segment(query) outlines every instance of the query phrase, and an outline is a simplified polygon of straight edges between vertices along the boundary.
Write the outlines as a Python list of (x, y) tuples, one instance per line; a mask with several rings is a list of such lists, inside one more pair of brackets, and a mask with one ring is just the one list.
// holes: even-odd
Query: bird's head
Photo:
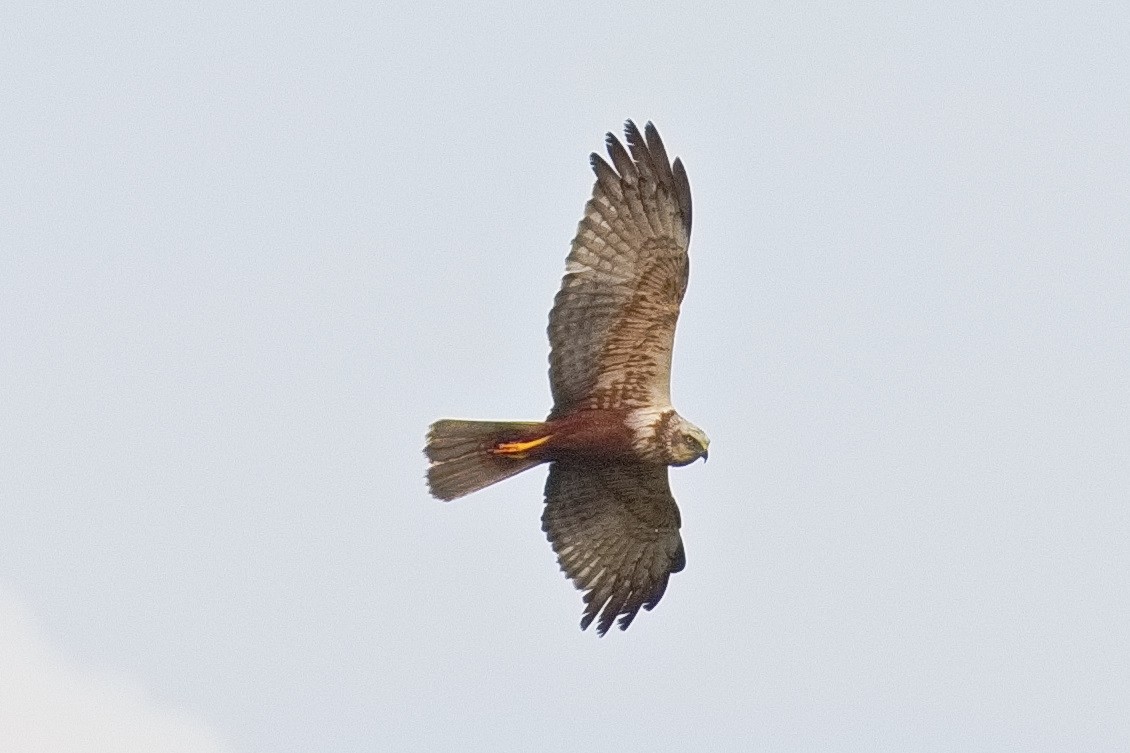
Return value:
[(677, 421), (672, 422), (666, 436), (666, 449), (671, 465), (680, 466), (689, 464), (700, 458), (705, 461), (708, 457), (709, 439), (703, 430), (679, 416)]

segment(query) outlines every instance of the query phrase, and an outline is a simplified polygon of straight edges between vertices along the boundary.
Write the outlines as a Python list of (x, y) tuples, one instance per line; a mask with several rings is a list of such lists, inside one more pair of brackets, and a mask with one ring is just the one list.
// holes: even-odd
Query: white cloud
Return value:
[(137, 685), (77, 668), (44, 640), (29, 611), (0, 587), (0, 750), (33, 753), (219, 753), (229, 751), (206, 726), (155, 705)]

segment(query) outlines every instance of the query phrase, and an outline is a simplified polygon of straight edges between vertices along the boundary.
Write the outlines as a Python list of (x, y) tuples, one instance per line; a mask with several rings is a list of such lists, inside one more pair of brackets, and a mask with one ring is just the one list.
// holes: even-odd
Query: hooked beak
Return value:
[(709, 454), (708, 450), (704, 450), (700, 457), (701, 457), (705, 464), (708, 459)]

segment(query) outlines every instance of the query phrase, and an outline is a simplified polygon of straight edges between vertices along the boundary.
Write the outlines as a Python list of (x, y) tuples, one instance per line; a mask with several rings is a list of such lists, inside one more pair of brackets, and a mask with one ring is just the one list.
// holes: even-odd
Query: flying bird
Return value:
[(643, 134), (630, 119), (625, 125), (626, 147), (610, 132), (605, 140), (611, 164), (595, 152), (589, 157), (596, 179), (567, 259), (565, 273), (549, 317), (551, 411), (545, 422), (493, 422), (444, 419), (431, 424), (426, 440), (427, 480), (433, 497), (452, 501), (543, 463), (549, 463), (542, 526), (564, 572), (584, 594), (583, 630), (595, 620), (602, 636), (619, 617), (619, 627), (626, 630), (641, 608), (651, 610), (663, 596), (670, 575), (685, 568), (685, 554), (680, 532), (680, 514), (668, 482), (668, 466), (684, 466), (708, 455), (709, 440), (702, 430), (677, 414), (670, 402), (670, 370), (676, 323), (689, 275), (688, 248), (692, 215), (690, 186), (681, 160), (670, 161), (655, 126), (647, 122)]

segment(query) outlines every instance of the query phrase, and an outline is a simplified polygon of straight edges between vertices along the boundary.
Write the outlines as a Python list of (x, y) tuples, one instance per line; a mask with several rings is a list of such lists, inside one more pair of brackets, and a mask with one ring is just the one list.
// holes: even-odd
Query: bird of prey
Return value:
[(670, 576), (685, 566), (679, 511), (668, 483), (668, 466), (683, 466), (708, 455), (707, 434), (676, 413), (670, 402), (670, 371), (676, 322), (689, 277), (688, 247), (692, 215), (689, 182), (680, 159), (670, 162), (656, 128), (647, 122), (643, 134), (630, 119), (625, 125), (626, 147), (610, 132), (605, 139), (611, 164), (594, 152), (589, 159), (596, 179), (567, 259), (565, 273), (549, 317), (551, 411), (545, 422), (436, 421), (427, 433), (428, 483), (433, 497), (454, 500), (545, 462), (549, 464), (542, 526), (564, 572), (584, 594), (583, 630), (598, 618), (597, 631), (602, 636), (619, 617), (619, 627), (626, 630), (641, 608), (651, 610), (663, 596)]

